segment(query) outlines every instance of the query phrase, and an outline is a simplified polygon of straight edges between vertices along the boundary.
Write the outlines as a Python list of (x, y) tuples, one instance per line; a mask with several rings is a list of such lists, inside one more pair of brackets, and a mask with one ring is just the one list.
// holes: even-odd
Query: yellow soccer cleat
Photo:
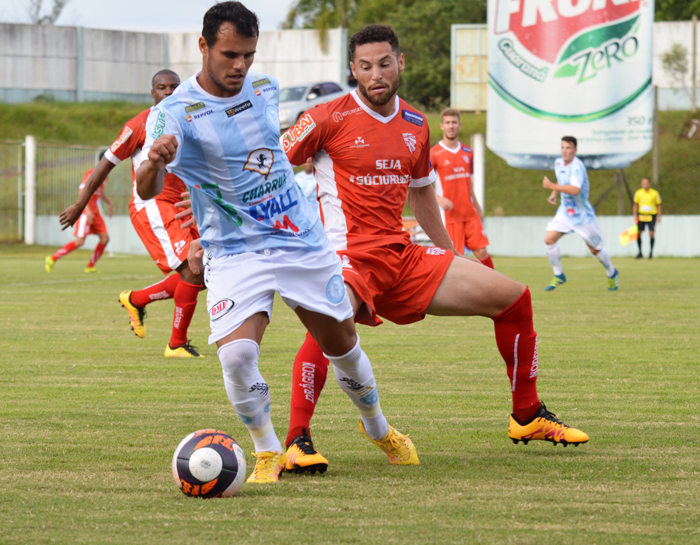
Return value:
[[(119, 301), (124, 309), (125, 308), (129, 315), (131, 328), (138, 337), (145, 338), (146, 334), (146, 328), (144, 323), (144, 319), (146, 315), (145, 309), (141, 307), (137, 307), (131, 303), (130, 299), (131, 291), (124, 291), (119, 296)], [(166, 356), (167, 355), (167, 348), (166, 351)]]
[(403, 435), (390, 425), (388, 434), (382, 439), (377, 441), (370, 438), (365, 431), (362, 421), (360, 419), (360, 430), (369, 440), (385, 452), (393, 465), (418, 465), (420, 464), (415, 446), (412, 441), (407, 435)]
[(167, 357), (190, 358), (201, 358), (205, 357), (198, 352), (196, 347), (192, 346), (188, 340), (186, 343), (180, 346), (175, 348), (171, 348), (169, 344), (166, 345), (164, 356)]
[(302, 433), (296, 437), (289, 447), (286, 452), (286, 461), (285, 470), (289, 472), (300, 473), (307, 473), (315, 474), (317, 470), (320, 474), (326, 472), (328, 465), (328, 461), (324, 456), (317, 452), (309, 435)]
[(267, 452), (252, 453), (256, 458), (256, 463), (252, 473), (248, 478), (246, 482), (253, 483), (267, 483), (278, 482), (280, 474), (285, 467), (286, 457), (284, 453), (267, 451)]
[(51, 273), (55, 262), (52, 257), (53, 256), (46, 256), (45, 261), (45, 268), (48, 273)]
[(84, 273), (96, 273), (99, 271), (94, 267), (87, 267), (84, 269)]
[(518, 421), (511, 414), (508, 429), (508, 435), (516, 445), (521, 440), (525, 445), (531, 440), (542, 440), (551, 442), (555, 445), (561, 443), (566, 447), (569, 443), (577, 446), (588, 441), (590, 437), (582, 431), (568, 426), (557, 419), (555, 414), (548, 411), (543, 403), (539, 410), (530, 422), (524, 424)]

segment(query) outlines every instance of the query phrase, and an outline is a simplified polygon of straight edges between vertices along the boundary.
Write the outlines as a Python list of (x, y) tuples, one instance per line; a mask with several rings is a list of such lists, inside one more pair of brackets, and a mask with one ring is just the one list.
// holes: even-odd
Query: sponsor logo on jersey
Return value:
[[(282, 193), (276, 197), (272, 196), (267, 200), (255, 205), (249, 207), (249, 212), (250, 216), (258, 221), (268, 220), (275, 216), (286, 212), (299, 204), (291, 194), (293, 189), (289, 189), (286, 193)], [(286, 227), (283, 225), (279, 227), (275, 226), (277, 229), (286, 228), (297, 229), (295, 225), (290, 222), (287, 217), (285, 224), (290, 223)]]
[(205, 117), (214, 113), (214, 109), (204, 112), (200, 113), (193, 116), (191, 115), (187, 115), (186, 118), (187, 121), (190, 122), (193, 120), (199, 119)]
[(152, 136), (154, 140), (160, 138), (163, 134), (165, 126), (166, 120), (165, 114), (163, 112), (159, 112), (157, 117), (156, 122)]
[(264, 175), (266, 179), (268, 176), (274, 161), (274, 156), (272, 150), (265, 148), (260, 148), (251, 152), (246, 163), (242, 169), (257, 172)]
[(472, 151), (472, 149), (465, 145), (462, 145), (462, 151), (469, 153), (473, 152)]
[(344, 300), (345, 294), (344, 281), (342, 275), (334, 275), (330, 280), (327, 285), (326, 290), (326, 295), (328, 300), (333, 304), (338, 304)]
[(405, 120), (418, 126), (423, 126), (423, 118), (422, 116), (407, 110), (402, 110), (402, 116)]
[(261, 96), (262, 94), (262, 92), (261, 91), (256, 89), (254, 92), (255, 95), (257, 96)]
[(371, 145), (365, 143), (363, 137), (359, 137), (355, 139), (354, 143), (355, 144), (350, 146), (350, 148), (363, 148), (368, 147)]
[(199, 102), (190, 105), (185, 108), (186, 113), (189, 113), (205, 108), (205, 104), (203, 102)]
[(444, 165), (451, 165), (451, 163), (447, 158), (444, 163)]
[(236, 305), (233, 301), (229, 299), (224, 299), (214, 304), (211, 308), (209, 312), (211, 321), (215, 321), (220, 319), (232, 309)]
[(262, 184), (255, 188), (244, 193), (242, 199), (244, 203), (263, 197), (277, 190), (282, 188), (286, 185), (287, 177), (287, 173), (284, 173), (283, 175), (273, 181)]
[(411, 153), (414, 153), (416, 148), (417, 140), (415, 136), (411, 133), (403, 133), (403, 138), (406, 145)]
[(226, 113), (229, 118), (234, 116), (244, 111), (253, 107), (252, 103), (249, 100), (242, 103), (236, 105), (226, 111)]
[(362, 175), (358, 176), (352, 175), (348, 178), (349, 182), (358, 185), (374, 185), (378, 186), (382, 185), (409, 184), (411, 181), (411, 175), (378, 175), (368, 174), (363, 176)]
[(252, 87), (255, 89), (266, 84), (270, 84), (271, 82), (269, 78), (262, 78), (264, 79), (257, 80), (252, 83)]
[(129, 139), (133, 131), (129, 126), (125, 126), (122, 131), (118, 138), (112, 145), (109, 150), (114, 154), (120, 146)]
[(400, 170), (401, 168), (401, 164), (400, 160), (395, 160), (391, 159), (389, 160), (385, 159), (376, 160), (376, 166), (377, 170), (391, 170), (395, 169)]
[(193, 119), (191, 115), (187, 115), (185, 119), (186, 119), (187, 122), (192, 122)]
[(302, 141), (316, 126), (315, 122), (309, 113), (307, 113), (299, 119), (296, 124), (287, 131), (286, 131), (282, 137), (283, 148), (285, 153), (292, 149), (297, 143)]
[(332, 116), (331, 116), (334, 122), (342, 122), (346, 116), (357, 113), (361, 111), (361, 107), (360, 109), (359, 107), (354, 109), (343, 112), (342, 113), (338, 111), (333, 112)]

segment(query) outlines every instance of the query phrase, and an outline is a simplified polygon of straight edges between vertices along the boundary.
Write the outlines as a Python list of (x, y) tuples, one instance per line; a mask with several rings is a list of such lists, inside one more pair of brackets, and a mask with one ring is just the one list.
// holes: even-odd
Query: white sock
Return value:
[(563, 269), (561, 263), (561, 254), (560, 249), (557, 243), (552, 244), (546, 244), (546, 251), (553, 269), (555, 275), (563, 275)]
[(229, 399), (241, 420), (248, 429), (253, 440), (256, 452), (274, 451), (283, 452), (281, 444), (275, 433), (270, 416), (270, 405), (271, 399), (268, 386), (258, 369), (259, 347), (257, 343), (248, 339), (239, 339), (226, 344), (218, 349), (218, 355), (222, 365), (225, 388)]
[(606, 270), (607, 274), (609, 278), (613, 276), (615, 270), (611, 262), (610, 256), (603, 247), (596, 255), (597, 259), (599, 260)]
[(357, 343), (353, 349), (343, 356), (333, 357), (324, 354), (333, 365), (336, 380), (339, 385), (359, 409), (364, 428), (368, 436), (376, 441), (384, 438), (389, 431), (389, 425), (381, 410), (376, 382), (370, 361), (360, 346), (359, 337)]

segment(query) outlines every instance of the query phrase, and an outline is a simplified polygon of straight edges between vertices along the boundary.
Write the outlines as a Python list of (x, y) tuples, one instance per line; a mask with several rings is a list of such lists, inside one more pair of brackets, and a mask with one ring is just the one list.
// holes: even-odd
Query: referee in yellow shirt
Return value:
[(659, 194), (656, 190), (651, 188), (651, 184), (649, 178), (642, 178), (641, 183), (641, 188), (636, 191), (634, 197), (633, 212), (638, 228), (638, 244), (639, 252), (635, 259), (643, 259), (641, 235), (648, 226), (650, 237), (650, 244), (649, 259), (652, 259), (653, 255), (655, 227), (656, 222), (661, 222), (661, 199)]

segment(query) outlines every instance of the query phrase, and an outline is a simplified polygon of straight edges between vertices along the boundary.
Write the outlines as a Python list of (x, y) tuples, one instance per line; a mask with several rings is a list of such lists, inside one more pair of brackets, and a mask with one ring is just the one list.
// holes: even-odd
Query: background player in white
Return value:
[(590, 250), (598, 259), (605, 269), (608, 277), (608, 289), (613, 292), (619, 288), (619, 271), (613, 267), (609, 255), (603, 246), (602, 236), (595, 219), (595, 212), (589, 201), (590, 186), (585, 166), (577, 156), (577, 139), (572, 136), (564, 136), (561, 141), (561, 158), (557, 159), (554, 166), (558, 184), (553, 183), (545, 176), (543, 180), (543, 188), (552, 190), (547, 202), (557, 206), (557, 195), (561, 193), (561, 202), (555, 216), (547, 225), (545, 240), (548, 255), (554, 274), (552, 281), (545, 287), (545, 291), (551, 291), (566, 281), (561, 262), (561, 253), (557, 242), (564, 235), (574, 231), (583, 238)]
[(202, 269), (201, 256), (207, 256), (204, 271), (212, 333), (209, 341), (217, 344), (227, 394), (238, 415), (249, 430), (255, 444), (257, 463), (249, 482), (276, 482), (286, 457), (270, 420), (270, 396), (268, 387), (258, 368), (259, 346), (270, 319), (275, 290), (281, 294), (333, 363), (337, 382), (360, 410), (361, 422), (371, 439), (387, 444), (386, 453), (391, 456), (392, 449), (415, 450), (409, 438), (391, 428), (382, 413), (371, 364), (361, 348), (354, 327), (352, 306), (342, 280), (342, 264), (326, 237), (321, 221), (299, 190), (279, 140), (278, 83), (272, 76), (249, 73), (258, 41), (258, 18), (238, 1), (217, 3), (206, 13), (199, 45), (203, 58), (203, 70), (178, 87), (175, 93), (155, 107), (148, 119), (143, 162), (136, 172), (138, 195), (144, 199), (153, 198), (162, 190), (166, 169), (179, 177), (189, 187), (194, 214), (201, 233), (201, 251), (193, 241), (189, 254), (192, 269)]
[(295, 180), (305, 197), (312, 205), (317, 212), (319, 208), (317, 197), (317, 183), (314, 175), (313, 158), (309, 158), (303, 165), (302, 170), (295, 174)]

